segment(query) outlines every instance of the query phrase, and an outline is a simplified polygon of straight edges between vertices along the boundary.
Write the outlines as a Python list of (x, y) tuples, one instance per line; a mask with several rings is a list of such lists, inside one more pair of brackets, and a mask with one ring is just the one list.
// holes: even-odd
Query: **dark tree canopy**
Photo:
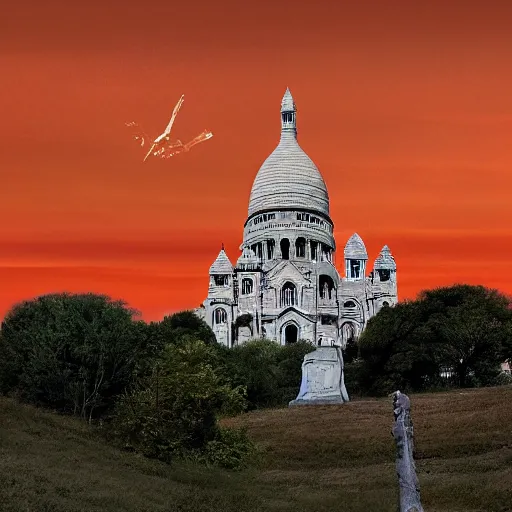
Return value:
[(152, 333), (159, 341), (162, 347), (167, 343), (178, 343), (193, 340), (199, 340), (209, 344), (216, 344), (216, 339), (215, 334), (207, 324), (192, 311), (186, 311), (178, 312), (170, 316), (166, 316), (159, 322), (153, 322), (150, 324)]
[(361, 378), (365, 389), (375, 393), (386, 393), (396, 389), (422, 390), (447, 384), (447, 375), (452, 377), (451, 384), (460, 386), (493, 384), (499, 372), (500, 363), (506, 359), (505, 348), (510, 342), (510, 330), (512, 315), (510, 299), (496, 291), (480, 286), (456, 285), (421, 292), (417, 300), (402, 302), (392, 308), (384, 308), (370, 320), (359, 342), (361, 356), (364, 361)]
[(121, 301), (115, 301), (104, 295), (63, 293), (46, 295), (17, 304), (6, 316), (2, 323), (0, 345), (0, 386), (3, 393), (15, 392), (24, 400), (91, 418), (95, 412), (109, 407), (114, 397), (123, 390), (130, 381), (134, 369), (145, 348), (145, 323), (133, 319), (137, 312), (129, 308)]
[(296, 343), (282, 346), (273, 341), (265, 339), (255, 339), (233, 348), (219, 347), (227, 376), (234, 386), (242, 385), (246, 388), (248, 401), (250, 409), (272, 406), (283, 405), (296, 398), (300, 386), (303, 360), (306, 354), (315, 350), (315, 346), (308, 342), (300, 340)]

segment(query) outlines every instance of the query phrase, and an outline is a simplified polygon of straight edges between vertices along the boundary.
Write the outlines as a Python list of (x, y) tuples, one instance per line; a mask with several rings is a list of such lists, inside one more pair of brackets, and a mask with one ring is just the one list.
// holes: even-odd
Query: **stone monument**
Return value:
[(395, 439), (397, 449), (396, 462), (396, 468), (399, 481), (399, 499), (400, 503), (399, 508), (399, 512), (424, 512), (420, 500), (420, 490), (413, 455), (414, 450), (413, 437), (413, 426), (410, 414), (410, 401), (408, 396), (397, 390), (393, 395), (393, 404), (395, 423), (392, 433)]
[(341, 344), (332, 339), (327, 338), (320, 341), (320, 346), (314, 351), (305, 355), (302, 367), (302, 379), (299, 392), (297, 398), (289, 403), (289, 406), (302, 405), (313, 405), (336, 404), (344, 403), (350, 401), (345, 387), (343, 370), (344, 368)]

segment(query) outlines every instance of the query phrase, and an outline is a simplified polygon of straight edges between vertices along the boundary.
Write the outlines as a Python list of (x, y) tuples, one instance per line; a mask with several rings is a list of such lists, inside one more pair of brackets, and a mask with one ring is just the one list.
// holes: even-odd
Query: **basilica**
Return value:
[(282, 344), (294, 343), (298, 340), (308, 340), (316, 345), (323, 345), (325, 341), (345, 347), (356, 340), (370, 318), (383, 307), (394, 305), (397, 301), (396, 263), (388, 247), (384, 246), (369, 271), (368, 256), (364, 242), (358, 234), (353, 234), (345, 245), (343, 259), (337, 266), (333, 223), (330, 217), (328, 192), (323, 177), (313, 162), (297, 143), (297, 110), (291, 94), (287, 88), (281, 103), (281, 134), (279, 143), (258, 171), (251, 190), (247, 218), (244, 227), (240, 256), (233, 266), (223, 247), (209, 270), (209, 283), (207, 299), (195, 312), (211, 326), (219, 342), (232, 347), (254, 338), (264, 337)]

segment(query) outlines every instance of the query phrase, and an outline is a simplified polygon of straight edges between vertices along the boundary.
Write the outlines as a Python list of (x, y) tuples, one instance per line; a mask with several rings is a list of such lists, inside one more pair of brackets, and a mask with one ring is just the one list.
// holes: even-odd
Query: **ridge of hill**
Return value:
[[(222, 421), (227, 425), (245, 426), (263, 453), (259, 467), (238, 473), (181, 463), (170, 466), (110, 447), (87, 425), (77, 420), (0, 398), (0, 512), (86, 512), (101, 511), (234, 512), (293, 511), (396, 512), (397, 480), (394, 463), (395, 449), (391, 431), (393, 419), (390, 399), (358, 400), (340, 406), (302, 407), (258, 411)], [(461, 390), (443, 393), (411, 395), (417, 463), (423, 506), (429, 512), (506, 512), (512, 509), (512, 385), (496, 388)]]

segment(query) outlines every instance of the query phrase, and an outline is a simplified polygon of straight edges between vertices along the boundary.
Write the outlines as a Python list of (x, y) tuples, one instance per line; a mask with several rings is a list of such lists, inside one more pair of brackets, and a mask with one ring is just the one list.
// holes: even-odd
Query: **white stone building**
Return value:
[(283, 344), (303, 339), (318, 344), (327, 337), (343, 346), (357, 339), (369, 319), (383, 307), (397, 303), (396, 264), (388, 247), (384, 246), (374, 263), (372, 271), (367, 275), (368, 254), (361, 238), (356, 234), (351, 236), (344, 249), (344, 257), (339, 273), (335, 261), (336, 246), (333, 234), (333, 224), (329, 212), (329, 195), (322, 175), (297, 142), (296, 107), (288, 88), (281, 103), (281, 136), (278, 146), (265, 161), (257, 174), (252, 187), (241, 247), (242, 253), (233, 267), (223, 248), (210, 268), (208, 296), (196, 313), (211, 326), (219, 342), (231, 347), (252, 338), (265, 337)]

